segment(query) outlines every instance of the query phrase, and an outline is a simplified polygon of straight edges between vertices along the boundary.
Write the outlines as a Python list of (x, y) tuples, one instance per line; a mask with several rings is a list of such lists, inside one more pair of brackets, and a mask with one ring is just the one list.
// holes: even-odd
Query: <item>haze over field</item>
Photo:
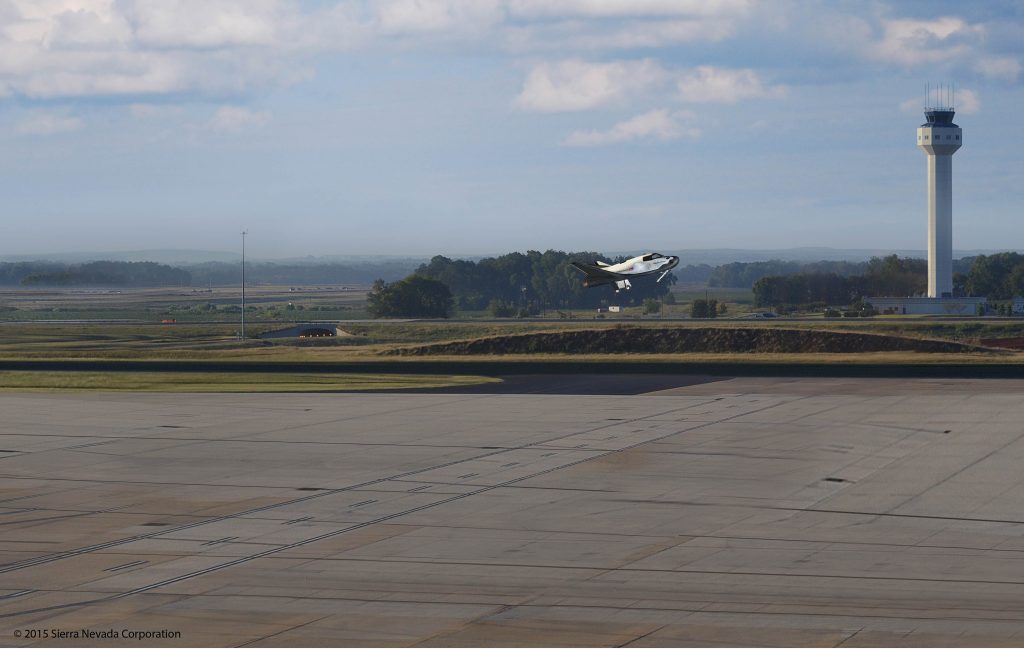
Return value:
[(235, 251), (244, 226), (254, 258), (356, 255), (500, 254), (515, 249), (661, 250), (822, 248), (920, 251), (925, 235), (924, 158), (914, 145), (925, 82), (958, 82), (957, 116), (966, 143), (955, 159), (954, 238), (958, 250), (1019, 248), (1023, 164), (1020, 152), (1021, 65), (1024, 60), (1024, 8), (1015, 2), (776, 2), (671, 0), (420, 0), (342, 1), (235, 0), (164, 2), (96, 0), (0, 0), (0, 188), (6, 203), (0, 226), (0, 256), (161, 249)]

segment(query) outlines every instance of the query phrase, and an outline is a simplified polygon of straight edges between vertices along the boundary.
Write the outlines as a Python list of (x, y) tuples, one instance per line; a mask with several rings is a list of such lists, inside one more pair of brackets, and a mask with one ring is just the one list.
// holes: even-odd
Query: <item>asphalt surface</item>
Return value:
[(0, 371), (84, 371), (105, 372), (128, 371), (167, 372), (348, 373), (451, 374), (488, 376), (598, 374), (638, 374), (731, 377), (842, 377), (903, 378), (1024, 378), (1024, 364), (933, 362), (911, 363), (856, 363), (823, 361), (803, 363), (717, 362), (667, 362), (639, 360), (633, 354), (626, 360), (611, 362), (580, 362), (556, 360), (507, 361), (499, 360), (477, 361), (470, 360), (442, 361), (427, 360), (351, 362), (178, 361), (86, 360), (0, 360)]
[[(618, 393), (655, 388), (647, 394), (391, 394), (249, 395), (120, 393), (0, 394), (0, 644), (58, 646), (571, 646), (1018, 646), (1024, 643), (1024, 380), (742, 378), (641, 384), (660, 376), (621, 376)], [(521, 375), (520, 389), (594, 390), (594, 378), (573, 384)], [(181, 634), (169, 637), (88, 639), (81, 630)]]
[(535, 394), (558, 395), (636, 395), (725, 380), (721, 377), (701, 375), (616, 374), (519, 374), (502, 376), (500, 383), (485, 383), (475, 385), (403, 390), (404, 393), (465, 394)]

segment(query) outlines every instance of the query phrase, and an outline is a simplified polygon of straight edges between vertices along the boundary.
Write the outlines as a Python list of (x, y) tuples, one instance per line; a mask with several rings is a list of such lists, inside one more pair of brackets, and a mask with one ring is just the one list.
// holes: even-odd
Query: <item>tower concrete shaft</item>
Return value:
[(962, 129), (953, 123), (954, 110), (950, 107), (926, 109), (925, 114), (928, 121), (917, 129), (918, 145), (927, 155), (928, 249), (928, 298), (952, 297), (953, 290), (952, 277), (952, 155), (962, 146)]

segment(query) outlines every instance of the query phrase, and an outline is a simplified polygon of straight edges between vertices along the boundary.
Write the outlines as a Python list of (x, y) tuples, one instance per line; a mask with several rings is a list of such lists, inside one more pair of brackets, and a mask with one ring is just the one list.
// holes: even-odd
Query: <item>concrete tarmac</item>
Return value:
[[(242, 394), (0, 393), (0, 645), (88, 646), (571, 645), (991, 646), (1024, 645), (1024, 380), (754, 379), (699, 380), (684, 377), (647, 394)], [(121, 637), (87, 638), (85, 630), (114, 632)], [(154, 632), (158, 637), (126, 637), (125, 632)]]

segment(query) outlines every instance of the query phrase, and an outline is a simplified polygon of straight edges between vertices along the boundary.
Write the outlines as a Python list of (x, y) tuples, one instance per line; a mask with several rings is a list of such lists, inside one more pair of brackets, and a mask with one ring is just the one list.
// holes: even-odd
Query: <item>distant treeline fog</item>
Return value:
[[(240, 281), (240, 263), (213, 262), (179, 267), (151, 262), (99, 261), (76, 264), (44, 261), (0, 262), (0, 286), (64, 287), (69, 286), (133, 287), (186, 286), (197, 287), (238, 285)], [(383, 264), (348, 265), (333, 263), (309, 264), (279, 264), (267, 262), (246, 262), (246, 284), (301, 285), (332, 284), (352, 284), (369, 285), (377, 279), (394, 280), (405, 276), (415, 270), (416, 261), (405, 261)]]
[[(567, 252), (552, 250), (513, 253), (471, 261), (436, 256), (423, 265), (411, 259), (354, 263), (296, 263), (246, 262), (246, 284), (281, 285), (370, 285), (379, 280), (392, 282), (414, 274), (440, 281), (449, 287), (459, 309), (484, 309), (496, 302), (516, 306), (526, 302), (547, 306), (590, 304), (599, 294), (582, 288), (582, 276), (570, 265), (570, 261), (620, 261), (595, 252)], [(661, 285), (640, 282), (629, 298), (661, 298), (672, 284), (695, 287), (754, 289), (758, 304), (838, 302), (868, 295), (908, 295), (918, 293), (926, 286), (926, 261), (889, 255), (860, 262), (838, 261), (797, 262), (780, 260), (730, 263), (714, 266), (704, 264), (679, 266)], [(216, 262), (174, 266), (150, 262), (98, 261), (74, 264), (46, 261), (0, 262), (0, 286), (206, 287), (239, 285), (240, 263)], [(955, 293), (1004, 299), (1024, 293), (1024, 256), (1010, 252), (962, 258), (954, 261)]]

